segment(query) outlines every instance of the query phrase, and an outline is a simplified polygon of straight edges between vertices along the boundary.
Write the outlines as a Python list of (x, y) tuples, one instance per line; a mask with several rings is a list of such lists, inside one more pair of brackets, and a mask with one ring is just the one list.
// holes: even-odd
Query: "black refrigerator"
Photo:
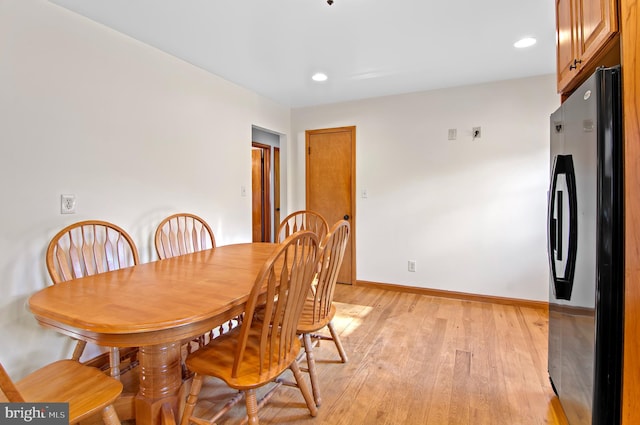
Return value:
[(548, 197), (548, 253), (550, 269), (548, 370), (551, 383), (560, 401), (570, 425), (616, 425), (620, 423), (622, 363), (624, 263), (623, 190), (623, 156), (621, 82), (620, 66), (600, 68), (568, 98), (550, 117), (551, 145), (550, 149), (551, 169)]

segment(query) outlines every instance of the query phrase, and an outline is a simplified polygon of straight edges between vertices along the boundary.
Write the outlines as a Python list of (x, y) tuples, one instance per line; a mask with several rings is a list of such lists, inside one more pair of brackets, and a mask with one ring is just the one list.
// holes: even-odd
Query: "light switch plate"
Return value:
[(409, 260), (408, 263), (408, 271), (411, 272), (415, 272), (416, 270), (416, 261), (412, 260)]

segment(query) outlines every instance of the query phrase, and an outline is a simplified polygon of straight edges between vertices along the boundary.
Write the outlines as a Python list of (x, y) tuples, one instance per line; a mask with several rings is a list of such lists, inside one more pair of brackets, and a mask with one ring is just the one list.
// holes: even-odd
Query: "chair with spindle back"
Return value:
[(280, 224), (277, 233), (277, 241), (280, 242), (286, 239), (290, 235), (301, 230), (309, 230), (315, 233), (321, 242), (328, 231), (329, 227), (325, 218), (318, 213), (310, 210), (300, 210), (288, 215)]
[[(204, 347), (188, 355), (186, 365), (195, 374), (183, 413), (181, 425), (192, 423), (213, 423), (239, 401), (244, 393), (249, 424), (258, 424), (258, 408), (264, 404), (284, 381), (278, 378), (287, 368), (292, 370), (297, 386), (301, 391), (312, 417), (317, 414), (317, 409), (296, 361), (301, 345), (300, 340), (296, 335), (297, 324), (317, 266), (318, 244), (316, 235), (310, 231), (299, 231), (283, 241), (265, 263), (256, 278), (245, 308), (245, 317), (241, 326), (213, 340)], [(229, 386), (241, 392), (210, 420), (192, 417), (205, 376), (212, 376), (222, 379)], [(257, 399), (256, 390), (271, 382), (275, 383), (259, 403)], [(260, 318), (253, 316), (258, 305), (261, 310)]]
[[(336, 347), (343, 363), (347, 363), (348, 359), (339, 337), (333, 326), (332, 321), (336, 311), (333, 301), (334, 292), (350, 233), (350, 224), (345, 220), (339, 220), (330, 230), (320, 245), (321, 251), (319, 262), (319, 271), (307, 298), (298, 325), (298, 334), (302, 335), (312, 390), (316, 405), (320, 406), (321, 400), (313, 350), (313, 346), (321, 339), (332, 340)], [(326, 327), (329, 331), (331, 336), (314, 333)]]
[(106, 375), (96, 368), (83, 365), (74, 360), (60, 360), (45, 366), (33, 372), (17, 382), (13, 382), (2, 365), (0, 363), (0, 389), (2, 393), (9, 402), (24, 403), (69, 403), (69, 414), (68, 421), (72, 424), (88, 418), (102, 411), (103, 422), (108, 425), (120, 425), (120, 421), (113, 406), (114, 401), (120, 396), (123, 388), (122, 383), (115, 379)]
[[(108, 222), (96, 220), (88, 220), (72, 224), (59, 231), (51, 240), (46, 252), (46, 266), (54, 284), (135, 265), (139, 263), (139, 256), (135, 243), (128, 233), (118, 226)], [(108, 366), (113, 377), (119, 378), (121, 372), (120, 365), (122, 354), (135, 359), (136, 350), (133, 348), (120, 351), (117, 347), (110, 347)], [(86, 345), (86, 341), (78, 341), (71, 359), (80, 360)], [(98, 366), (106, 366), (92, 360), (91, 364)], [(136, 363), (133, 359), (129, 367)]]
[(201, 218), (196, 215), (188, 213), (178, 213), (167, 217), (161, 221), (156, 230), (155, 235), (155, 247), (159, 258), (163, 259), (199, 251), (206, 249), (215, 248), (216, 244), (214, 234), (210, 226)]

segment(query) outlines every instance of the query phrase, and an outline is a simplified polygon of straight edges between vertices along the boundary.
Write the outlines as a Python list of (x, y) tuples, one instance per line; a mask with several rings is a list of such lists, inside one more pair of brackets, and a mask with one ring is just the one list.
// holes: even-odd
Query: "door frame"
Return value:
[[(350, 225), (351, 265), (351, 274), (350, 279), (353, 286), (356, 282), (356, 196), (356, 126), (346, 126), (342, 127), (308, 130), (305, 131), (305, 206), (309, 210), (309, 168), (310, 156), (308, 153), (310, 148), (309, 143), (310, 136), (316, 134), (322, 134), (344, 132), (350, 132), (351, 138), (351, 147), (350, 170), (351, 181), (350, 200), (350, 209), (351, 215), (349, 221)], [(329, 223), (330, 227), (334, 223)]]
[(282, 218), (280, 212), (281, 214), (280, 186), (281, 182), (280, 161), (280, 148), (273, 145), (273, 212), (272, 210), (273, 218), (273, 229), (272, 234), (275, 234)]

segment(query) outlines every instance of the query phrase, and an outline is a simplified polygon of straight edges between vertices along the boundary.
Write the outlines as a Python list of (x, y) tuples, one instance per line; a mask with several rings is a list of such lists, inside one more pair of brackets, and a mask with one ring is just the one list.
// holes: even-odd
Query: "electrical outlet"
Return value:
[(416, 270), (416, 261), (410, 260), (408, 262), (408, 271), (411, 272), (415, 272)]
[(449, 129), (448, 132), (448, 140), (456, 140), (457, 134), (457, 130), (455, 129)]
[(61, 214), (72, 214), (76, 213), (76, 196), (72, 194), (62, 194), (61, 197)]
[(481, 127), (473, 127), (472, 130), (472, 138), (475, 139), (479, 139), (481, 136)]

